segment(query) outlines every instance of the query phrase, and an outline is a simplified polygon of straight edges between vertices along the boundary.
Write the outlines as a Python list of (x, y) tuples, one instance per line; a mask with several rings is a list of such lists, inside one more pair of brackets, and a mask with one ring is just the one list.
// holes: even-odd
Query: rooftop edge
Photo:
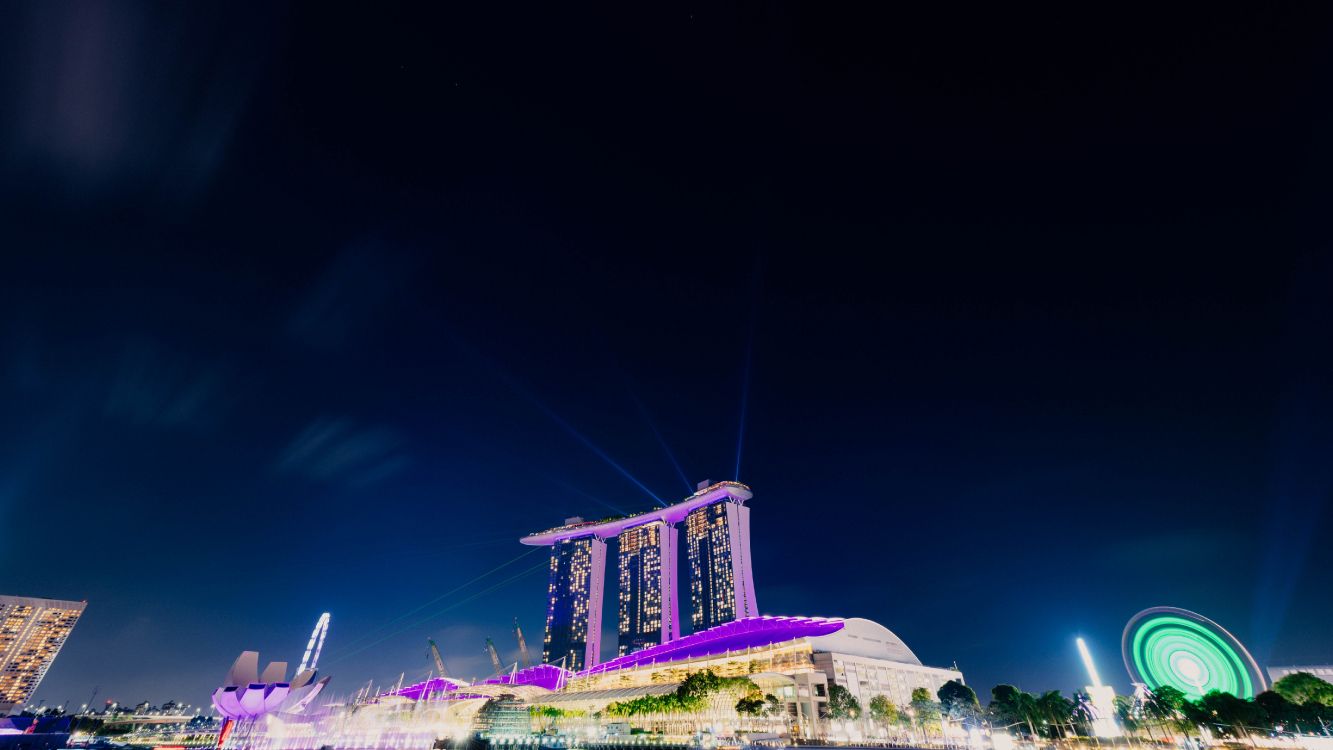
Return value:
[(565, 540), (589, 537), (608, 538), (617, 536), (624, 530), (656, 521), (675, 523), (682, 521), (687, 514), (694, 509), (727, 499), (743, 502), (754, 497), (749, 486), (735, 481), (721, 481), (700, 490), (676, 504), (621, 518), (572, 524), (532, 533), (519, 539), (520, 543), (531, 546), (550, 546)]

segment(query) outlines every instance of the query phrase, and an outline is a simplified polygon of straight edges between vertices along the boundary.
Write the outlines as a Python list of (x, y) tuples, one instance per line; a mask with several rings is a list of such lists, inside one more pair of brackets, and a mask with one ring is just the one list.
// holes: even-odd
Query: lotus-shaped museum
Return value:
[(223, 685), (217, 688), (212, 695), (213, 705), (222, 716), (235, 720), (255, 719), (279, 710), (289, 713), (300, 713), (328, 683), (328, 677), (315, 681), (316, 669), (301, 670), (291, 681), (286, 680), (287, 662), (272, 662), (260, 673), (258, 669), (259, 653), (254, 651), (246, 651), (241, 653), (228, 672)]

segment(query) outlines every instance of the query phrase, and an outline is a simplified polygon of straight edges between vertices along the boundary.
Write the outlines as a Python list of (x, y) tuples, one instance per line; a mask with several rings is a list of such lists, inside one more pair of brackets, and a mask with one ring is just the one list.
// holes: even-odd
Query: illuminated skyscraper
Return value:
[(14, 707), (23, 705), (37, 688), (86, 606), (86, 602), (78, 602), (0, 595), (0, 716), (9, 713)]
[(602, 539), (592, 536), (565, 539), (552, 545), (548, 589), (548, 602), (543, 654), (544, 663), (560, 665), (567, 669), (575, 671), (598, 664), (600, 651), (601, 618), (605, 570), (606, 544)]
[(757, 615), (749, 543), (749, 508), (743, 505), (744, 497), (728, 494), (718, 501), (693, 509), (685, 517), (691, 596), (691, 624), (695, 632), (740, 618)]
[(619, 534), (619, 602), (618, 653), (622, 655), (675, 639), (680, 635), (678, 596), (676, 587), (677, 549), (678, 532), (674, 525), (661, 519), (626, 529)]
[(600, 658), (600, 634), (607, 539), (619, 539), (618, 569), (620, 586), (618, 631), (621, 654), (681, 638), (678, 582), (678, 525), (686, 524), (693, 607), (692, 618), (695, 631), (757, 614), (749, 550), (749, 510), (743, 504), (753, 496), (749, 486), (736, 482), (701, 483), (695, 493), (675, 504), (630, 515), (591, 521), (571, 517), (560, 526), (522, 536), (521, 544), (551, 547), (547, 616), (542, 661), (577, 671), (596, 665)]

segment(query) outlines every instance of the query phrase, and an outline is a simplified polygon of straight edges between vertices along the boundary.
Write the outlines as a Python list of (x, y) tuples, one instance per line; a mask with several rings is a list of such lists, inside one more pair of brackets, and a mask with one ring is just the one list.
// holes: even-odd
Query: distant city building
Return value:
[(743, 505), (744, 498), (728, 496), (725, 501), (710, 504), (690, 511), (685, 520), (691, 591), (691, 623), (694, 631), (704, 630), (736, 619), (758, 615), (750, 560), (749, 509)]
[(602, 539), (592, 536), (558, 541), (552, 547), (548, 585), (548, 601), (543, 654), (544, 663), (561, 665), (570, 670), (579, 670), (596, 664), (600, 659), (600, 636), (605, 567), (606, 544)]
[(679, 608), (676, 581), (678, 529), (664, 521), (653, 521), (647, 524), (626, 529), (618, 535), (619, 584), (618, 653), (622, 655), (673, 640), (680, 635)]
[(37, 688), (84, 610), (87, 602), (80, 602), (0, 595), (0, 714), (6, 714), (23, 705)]
[(1280, 679), (1289, 675), (1303, 672), (1313, 675), (1333, 684), (1333, 665), (1312, 665), (1310, 666), (1270, 666), (1266, 669), (1271, 683), (1275, 683)]

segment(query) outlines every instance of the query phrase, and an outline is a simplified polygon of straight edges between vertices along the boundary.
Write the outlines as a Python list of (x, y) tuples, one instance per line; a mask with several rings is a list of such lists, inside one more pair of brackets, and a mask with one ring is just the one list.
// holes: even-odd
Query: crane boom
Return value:
[(522, 661), (522, 665), (526, 668), (532, 666), (531, 658), (521, 629), (516, 618), (514, 618), (513, 628), (517, 641), (520, 652), (520, 657)]
[(503, 670), (503, 666), (495, 646), (491, 638), (487, 637), (485, 641), (486, 650), (490, 657), (494, 670), (494, 674), (500, 674)]
[(436, 642), (432, 639), (428, 638), (429, 650), (429, 654), (433, 659), (437, 672), (441, 678), (448, 677), (442, 657)]

